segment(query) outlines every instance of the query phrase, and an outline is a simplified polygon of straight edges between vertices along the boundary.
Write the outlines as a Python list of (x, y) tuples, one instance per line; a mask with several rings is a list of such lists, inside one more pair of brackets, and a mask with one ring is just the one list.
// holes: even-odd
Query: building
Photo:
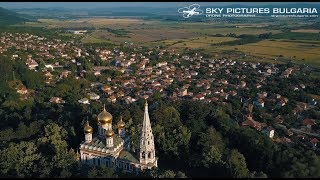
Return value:
[(94, 166), (104, 166), (117, 168), (127, 172), (133, 172), (137, 173), (146, 169), (150, 169), (157, 166), (158, 159), (155, 154), (154, 138), (151, 127), (148, 111), (148, 105), (146, 101), (142, 130), (141, 128), (140, 143), (139, 142), (140, 147), (137, 153), (130, 152), (130, 136), (126, 133), (125, 128), (125, 124), (122, 120), (122, 116), (117, 124), (118, 132), (116, 135), (112, 129), (112, 123), (113, 117), (110, 113), (106, 111), (105, 106), (102, 112), (98, 116), (98, 132), (93, 136), (93, 129), (87, 121), (84, 128), (85, 139), (80, 145), (80, 158), (81, 162)]
[(88, 93), (90, 100), (96, 100), (100, 99), (100, 96), (95, 93), (91, 92), (89, 93)]
[(62, 104), (66, 102), (61, 98), (59, 97), (52, 97), (50, 100), (51, 103)]
[(269, 126), (268, 127), (264, 127), (261, 132), (267, 135), (268, 137), (273, 138), (274, 137), (274, 133), (275, 131), (273, 130), (275, 129)]
[(315, 121), (314, 119), (307, 118), (303, 120), (303, 125), (308, 127), (309, 128), (310, 128), (317, 123)]
[(89, 99), (85, 98), (81, 98), (83, 99), (78, 100), (79, 103), (84, 104), (90, 104)]

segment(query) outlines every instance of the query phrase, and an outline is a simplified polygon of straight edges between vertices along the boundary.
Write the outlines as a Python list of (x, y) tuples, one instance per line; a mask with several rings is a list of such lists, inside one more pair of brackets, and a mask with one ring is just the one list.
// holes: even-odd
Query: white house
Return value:
[(101, 97), (95, 93), (91, 93), (93, 92), (87, 94), (90, 96), (90, 100), (97, 100)]
[(269, 126), (269, 127), (264, 128), (260, 131), (263, 133), (267, 135), (268, 137), (273, 138), (274, 136), (274, 132), (275, 132), (273, 128)]
[(88, 99), (86, 98), (81, 98), (83, 99), (78, 100), (79, 103), (84, 104), (90, 104)]

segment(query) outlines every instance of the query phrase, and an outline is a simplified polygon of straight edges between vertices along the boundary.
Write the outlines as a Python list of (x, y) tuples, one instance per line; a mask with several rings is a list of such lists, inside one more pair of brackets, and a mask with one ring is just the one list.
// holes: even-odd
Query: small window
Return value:
[(148, 145), (150, 145), (150, 142), (148, 140)]

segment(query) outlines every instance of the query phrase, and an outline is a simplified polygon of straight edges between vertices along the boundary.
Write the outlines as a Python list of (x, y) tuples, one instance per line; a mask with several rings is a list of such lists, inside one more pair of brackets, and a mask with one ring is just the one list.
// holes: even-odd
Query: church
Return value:
[[(84, 127), (84, 133), (85, 139), (80, 145), (80, 158), (81, 162), (91, 165), (98, 166), (103, 166), (112, 167), (123, 170), (127, 172), (135, 172), (137, 173), (146, 169), (150, 169), (153, 167), (157, 167), (157, 162), (158, 158), (156, 157), (155, 152), (154, 139), (150, 122), (148, 110), (148, 104), (146, 100), (145, 107), (143, 123), (140, 136), (139, 145), (140, 147), (138, 153), (130, 153), (130, 136), (126, 133), (125, 129), (125, 125), (121, 116), (117, 126), (118, 134), (114, 133), (112, 128), (112, 124), (113, 116), (106, 110), (104, 105), (103, 111), (99, 114), (97, 118), (98, 128), (98, 132), (94, 134), (92, 128), (87, 121)], [(96, 135), (93, 138), (93, 134)]]

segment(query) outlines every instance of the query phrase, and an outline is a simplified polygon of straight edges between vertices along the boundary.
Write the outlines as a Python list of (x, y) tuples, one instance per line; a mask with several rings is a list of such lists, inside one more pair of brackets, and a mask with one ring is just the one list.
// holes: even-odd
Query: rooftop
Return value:
[(120, 153), (118, 158), (121, 159), (129, 161), (135, 163), (139, 163), (139, 161), (134, 154), (133, 154), (128, 151), (124, 150), (123, 149)]

